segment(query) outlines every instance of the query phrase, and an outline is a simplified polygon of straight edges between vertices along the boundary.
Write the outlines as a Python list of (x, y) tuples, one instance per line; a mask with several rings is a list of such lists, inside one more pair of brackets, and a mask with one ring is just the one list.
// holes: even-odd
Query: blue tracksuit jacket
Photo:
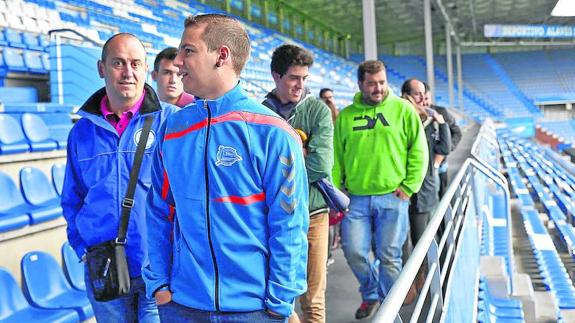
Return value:
[(153, 152), (158, 140), (157, 132), (162, 123), (176, 107), (160, 103), (153, 89), (146, 84), (146, 94), (139, 112), (134, 115), (121, 137), (109, 122), (104, 119), (100, 111), (100, 102), (105, 94), (105, 88), (100, 89), (88, 99), (78, 113), (83, 117), (74, 126), (69, 134), (67, 150), (67, 162), (61, 202), (63, 213), (68, 225), (67, 230), (68, 240), (80, 258), (85, 253), (87, 248), (96, 244), (116, 238), (121, 214), (121, 203), (126, 193), (130, 173), (140, 133), (147, 115), (154, 114), (154, 119), (144, 155), (134, 198), (135, 205), (131, 212), (128, 226), (126, 252), (131, 277), (141, 276), (141, 269), (146, 257), (146, 243), (145, 208), (146, 195), (151, 182), (150, 175)]
[(272, 111), (248, 97), (239, 85), (217, 100), (201, 100), (173, 114), (160, 131), (159, 145), (154, 158), (152, 173), (152, 185), (148, 197), (147, 221), (150, 264), (142, 269), (149, 296), (162, 286), (169, 286), (175, 302), (191, 308), (208, 311), (241, 312), (269, 309), (286, 317), (292, 314), (294, 299), (306, 290), (308, 207), (308, 186), (300, 138), (289, 125)]

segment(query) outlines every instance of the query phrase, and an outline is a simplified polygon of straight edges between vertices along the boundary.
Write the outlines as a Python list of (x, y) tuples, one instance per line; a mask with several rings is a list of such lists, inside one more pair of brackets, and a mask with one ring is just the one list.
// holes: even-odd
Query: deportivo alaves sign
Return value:
[(484, 36), (494, 38), (494, 37), (501, 38), (499, 37), (516, 38), (575, 38), (575, 26), (571, 25), (494, 25), (486, 24), (484, 27)]

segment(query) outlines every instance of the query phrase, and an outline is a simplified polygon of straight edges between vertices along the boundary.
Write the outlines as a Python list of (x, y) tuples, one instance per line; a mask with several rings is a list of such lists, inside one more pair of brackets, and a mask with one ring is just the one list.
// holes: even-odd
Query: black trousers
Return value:
[(439, 198), (441, 199), (446, 192), (448, 184), (448, 173), (446, 172), (441, 172), (443, 173), (439, 173), (439, 177), (440, 181), (439, 186)]

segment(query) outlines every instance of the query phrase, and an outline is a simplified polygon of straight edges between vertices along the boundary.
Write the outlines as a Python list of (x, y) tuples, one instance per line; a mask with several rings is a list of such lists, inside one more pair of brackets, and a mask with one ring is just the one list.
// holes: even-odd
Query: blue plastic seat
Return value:
[(31, 212), (32, 222), (34, 223), (50, 220), (56, 218), (62, 215), (62, 209), (60, 205), (60, 199), (55, 190), (52, 183), (51, 184), (44, 172), (34, 167), (25, 167), (20, 170), (20, 185), (23, 196), (28, 204), (40, 209), (36, 212)]
[(46, 71), (50, 71), (50, 64), (49, 55), (48, 53), (44, 53), (43, 52), (42, 57), (43, 66)]
[(44, 51), (44, 46), (40, 43), (40, 39), (41, 35), (37, 35), (32, 33), (26, 32), (25, 31), (22, 35), (23, 41), (28, 49), (39, 51)]
[(4, 47), (8, 45), (8, 40), (7, 42), (5, 34), (4, 32), (0, 32), (0, 46)]
[(5, 48), (3, 52), (4, 62), (8, 72), (27, 72), (28, 70), (25, 65), (21, 50), (16, 49), (12, 48)]
[(64, 265), (66, 275), (72, 287), (78, 290), (82, 291), (86, 291), (86, 288), (84, 276), (84, 264), (80, 262), (77, 255), (73, 249), (67, 240), (62, 247), (62, 257)]
[(18, 31), (8, 28), (6, 29), (5, 30), (5, 37), (10, 47), (17, 48), (26, 48), (26, 46), (22, 38), (22, 34)]
[(73, 124), (69, 123), (71, 124), (66, 124), (52, 125), (50, 129), (51, 138), (56, 141), (58, 145), (58, 149), (66, 149), (67, 147), (67, 141), (71, 128), (72, 130)]
[(51, 169), (52, 181), (55, 190), (58, 195), (61, 195), (63, 186), (66, 165), (64, 164), (54, 164)]
[(38, 251), (34, 251), (26, 254), (22, 259), (21, 265), (22, 269), (23, 283), (27, 292), (32, 305), (40, 308), (49, 309), (71, 309), (75, 310), (83, 321), (93, 316), (93, 311), (85, 292), (80, 291), (73, 289), (67, 281), (61, 268), (53, 257), (47, 253)]
[(24, 60), (25, 64), (28, 69), (29, 72), (35, 74), (45, 74), (46, 72), (43, 65), (41, 53), (32, 51), (28, 51), (24, 52)]
[(58, 148), (57, 143), (51, 139), (49, 130), (43, 120), (38, 116), (34, 114), (28, 113), (24, 113), (21, 118), (21, 122), (24, 133), (30, 143), (31, 149), (33, 151), (43, 151), (54, 150)]
[(6, 174), (0, 171), (0, 190), (3, 194), (0, 194), (0, 232), (4, 232), (23, 227), (30, 224), (30, 218), (28, 214), (28, 208), (20, 192), (11, 178)]
[(4, 323), (39, 322), (56, 322), (60, 323), (79, 322), (79, 317), (76, 311), (63, 309), (51, 310), (41, 309), (33, 307), (28, 303), (14, 278), (6, 269), (0, 267), (0, 321)]
[(16, 153), (27, 152), (30, 148), (20, 125), (14, 118), (9, 115), (5, 114), (0, 114), (0, 154), (12, 154)]

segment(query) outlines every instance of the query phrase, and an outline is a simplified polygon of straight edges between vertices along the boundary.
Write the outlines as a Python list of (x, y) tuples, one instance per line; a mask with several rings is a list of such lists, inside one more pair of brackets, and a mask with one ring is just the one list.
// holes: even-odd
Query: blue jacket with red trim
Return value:
[(295, 298), (306, 290), (308, 210), (308, 186), (300, 138), (291, 126), (269, 109), (249, 98), (239, 85), (217, 100), (201, 100), (173, 114), (160, 131), (160, 140), (153, 164), (152, 186), (148, 195), (147, 213), (149, 264), (142, 269), (149, 296), (163, 286), (169, 286), (175, 302), (191, 308), (208, 311), (243, 312), (267, 309), (287, 317), (292, 313)]
[(105, 93), (105, 88), (100, 89), (89, 98), (78, 113), (82, 118), (73, 127), (68, 137), (66, 170), (61, 200), (64, 218), (67, 222), (67, 234), (69, 242), (80, 258), (85, 253), (87, 248), (102, 242), (115, 239), (117, 235), (121, 213), (121, 202), (125, 196), (138, 141), (146, 116), (152, 115), (154, 119), (144, 154), (134, 197), (135, 204), (130, 214), (127, 235), (126, 251), (130, 277), (141, 277), (141, 269), (146, 257), (145, 203), (148, 190), (151, 182), (150, 175), (153, 154), (158, 138), (157, 133), (162, 123), (177, 107), (167, 104), (161, 104), (152, 88), (146, 84), (146, 93), (140, 110), (133, 116), (121, 137), (115, 129), (101, 114), (100, 103)]

